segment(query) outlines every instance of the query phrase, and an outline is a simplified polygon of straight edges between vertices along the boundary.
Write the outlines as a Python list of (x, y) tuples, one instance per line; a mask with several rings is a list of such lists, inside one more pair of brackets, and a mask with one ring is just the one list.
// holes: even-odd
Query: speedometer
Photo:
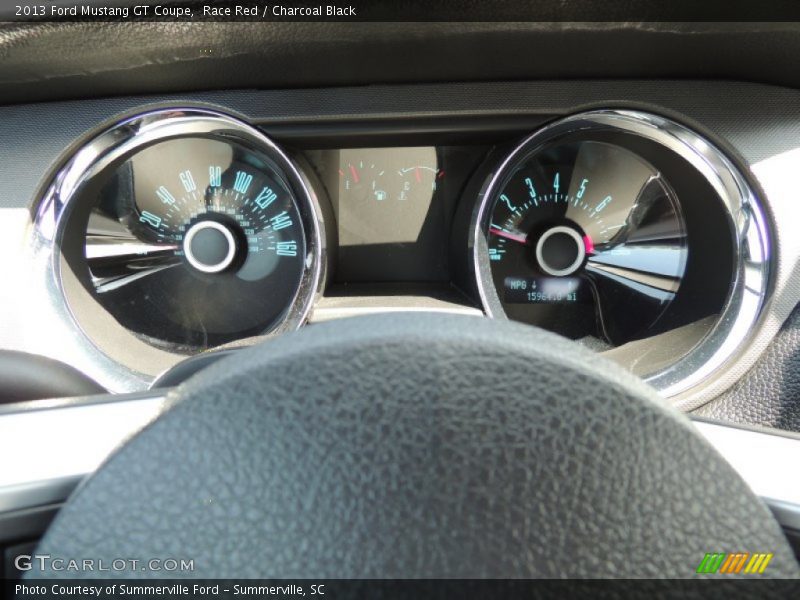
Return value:
[[(63, 285), (71, 308), (85, 330), (114, 354), (125, 355), (116, 338), (133, 348), (133, 339), (173, 355), (190, 354), (245, 338), (297, 327), (304, 320), (316, 292), (322, 266), (321, 245), (317, 200), (307, 180), (277, 146), (251, 126), (224, 115), (202, 111), (156, 111), (127, 121), (102, 135), (73, 159), (79, 165), (84, 154), (97, 162), (84, 169), (69, 197), (69, 222), (65, 230), (83, 232), (82, 243), (67, 235), (61, 245), (66, 262), (61, 270)], [(113, 329), (103, 315), (107, 314), (122, 328), (115, 337), (103, 334)], [(169, 365), (155, 353), (152, 360)], [(112, 150), (95, 151), (109, 143)], [(136, 356), (150, 356), (140, 349)]]
[(114, 313), (123, 324), (152, 340), (194, 348), (205, 348), (269, 330), (290, 305), (298, 289), (303, 270), (306, 245), (297, 199), (273, 161), (242, 145), (223, 140), (188, 138), (162, 142), (139, 152), (110, 173), (106, 184), (101, 188), (87, 224), (85, 250), (92, 291), (100, 304)]

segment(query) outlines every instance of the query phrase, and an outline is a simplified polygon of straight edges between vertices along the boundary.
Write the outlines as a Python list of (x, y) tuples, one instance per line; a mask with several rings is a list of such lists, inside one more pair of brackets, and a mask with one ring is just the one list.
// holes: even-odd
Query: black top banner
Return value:
[(471, 22), (494, 21), (581, 22), (800, 22), (800, 3), (796, 0), (474, 0), (276, 0), (164, 0), (152, 2), (145, 0), (44, 0), (24, 1), (4, 0), (0, 5), (0, 20), (23, 22), (73, 22), (109, 21), (116, 22), (156, 21), (198, 22), (221, 21), (255, 22), (290, 21), (385, 22), (401, 21), (422, 22), (452, 21)]

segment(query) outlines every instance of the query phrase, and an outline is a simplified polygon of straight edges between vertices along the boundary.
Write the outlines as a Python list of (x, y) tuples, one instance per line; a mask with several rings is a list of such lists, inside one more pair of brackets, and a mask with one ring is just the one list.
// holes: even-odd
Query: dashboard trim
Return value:
[(159, 415), (164, 405), (164, 397), (160, 395), (136, 395), (107, 402), (74, 402), (60, 405), (47, 401), (38, 401), (21, 404), (18, 412), (0, 412), (0, 451), (4, 456), (18, 458), (6, 460), (0, 470), (0, 513), (8, 512), (62, 501), (122, 443)]
[(699, 432), (731, 465), (754, 491), (758, 495), (764, 500), (782, 526), (800, 530), (800, 478), (790, 476), (796, 471), (796, 465), (800, 463), (800, 436), (776, 430), (740, 427), (702, 420), (695, 420), (694, 425)]

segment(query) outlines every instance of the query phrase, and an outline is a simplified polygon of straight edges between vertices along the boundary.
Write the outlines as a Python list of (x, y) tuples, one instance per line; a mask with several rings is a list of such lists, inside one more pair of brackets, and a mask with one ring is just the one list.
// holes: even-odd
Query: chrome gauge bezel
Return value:
[[(32, 252), (44, 282), (50, 302), (60, 319), (68, 324), (78, 355), (76, 359), (86, 372), (113, 391), (130, 391), (147, 387), (158, 373), (144, 373), (132, 365), (111, 356), (90, 336), (70, 305), (66, 291), (61, 248), (67, 235), (78, 235), (68, 227), (69, 218), (83, 191), (112, 167), (145, 148), (172, 139), (191, 137), (216, 139), (243, 144), (267, 156), (280, 169), (295, 193), (303, 222), (307, 248), (300, 283), (290, 307), (280, 322), (266, 334), (275, 335), (297, 329), (305, 323), (315, 302), (321, 294), (327, 263), (324, 214), (317, 189), (309, 178), (280, 147), (255, 127), (239, 119), (215, 110), (177, 107), (147, 111), (114, 124), (79, 148), (56, 174), (36, 210), (32, 230)], [(163, 370), (186, 356), (153, 349), (164, 361)]]
[(667, 366), (644, 377), (664, 398), (678, 398), (712, 377), (720, 374), (747, 342), (762, 314), (769, 290), (771, 243), (766, 217), (758, 198), (740, 171), (726, 155), (709, 141), (683, 125), (661, 116), (633, 110), (598, 110), (577, 114), (561, 119), (528, 136), (512, 150), (484, 182), (472, 218), (469, 238), (471, 265), (482, 307), (489, 318), (507, 318), (492, 281), (486, 237), (494, 199), (508, 174), (525, 156), (531, 155), (563, 136), (577, 132), (616, 131), (635, 136), (654, 142), (683, 159), (702, 176), (717, 194), (731, 232), (734, 257), (734, 272), (725, 304), (712, 327), (688, 352)]

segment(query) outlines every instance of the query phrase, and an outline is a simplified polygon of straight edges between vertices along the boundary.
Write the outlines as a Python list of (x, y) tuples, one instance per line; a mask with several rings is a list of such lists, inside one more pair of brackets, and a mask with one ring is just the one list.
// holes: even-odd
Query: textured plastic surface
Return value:
[(756, 364), (743, 378), (724, 394), (698, 409), (695, 414), (720, 421), (772, 427), (784, 430), (800, 432), (800, 308), (797, 308)]
[[(775, 554), (764, 576), (787, 577), (800, 574), (791, 550), (772, 516), (715, 450), (697, 435), (685, 418), (662, 404), (653, 391), (627, 372), (562, 338), (522, 325), (470, 317), (405, 314), (342, 320), (310, 327), (220, 361), (170, 394), (171, 408), (112, 457), (77, 493), (60, 513), (37, 551), (61, 557), (192, 557), (195, 577), (388, 577), (691, 577), (706, 552), (764, 548)], [(164, 572), (104, 572), (105, 576), (159, 577)], [(36, 572), (30, 576), (98, 576), (94, 573)]]
[[(635, 15), (644, 3), (580, 3), (578, 8), (561, 3), (554, 16), (561, 19), (577, 14), (579, 23), (546, 23), (549, 13), (538, 3), (503, 2), (495, 8), (480, 2), (449, 0), (429, 9), (459, 20), (497, 18), (512, 6), (517, 14), (501, 23), (461, 22), (421, 23), (283, 23), (261, 22), (235, 23), (141, 23), (3, 24), (0, 28), (0, 101), (11, 102), (194, 90), (279, 87), (345, 86), (384, 83), (588, 78), (660, 78), (680, 76), (693, 79), (737, 79), (797, 86), (798, 74), (786, 64), (800, 52), (800, 33), (793, 23), (641, 23)], [(409, 18), (425, 18), (429, 12), (405, 10)]]

